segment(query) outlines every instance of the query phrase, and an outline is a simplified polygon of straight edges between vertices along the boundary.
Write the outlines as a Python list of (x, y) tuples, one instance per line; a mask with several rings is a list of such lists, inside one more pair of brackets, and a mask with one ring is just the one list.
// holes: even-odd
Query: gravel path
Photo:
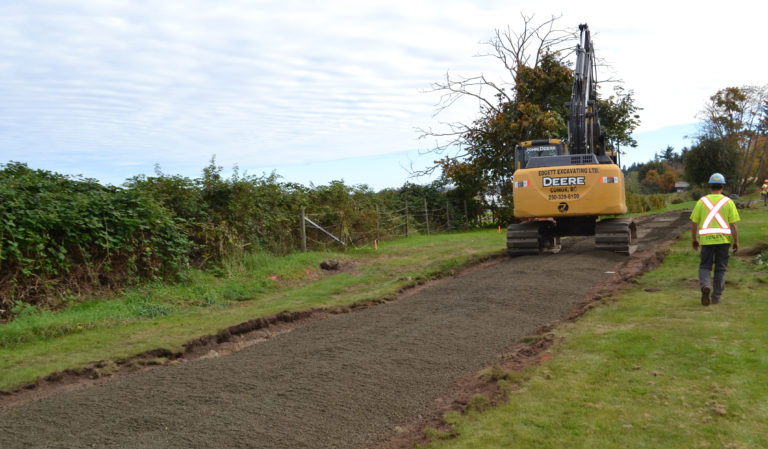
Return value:
[[(459, 376), (491, 363), (518, 339), (551, 322), (566, 317), (584, 295), (626, 257), (590, 250), (591, 239), (568, 239), (559, 255), (508, 259), (496, 265), (436, 283), (395, 302), (311, 323), (228, 356), (157, 368), (74, 391), (66, 392), (0, 412), (0, 447), (5, 448), (360, 448), (386, 440), (398, 423), (431, 409), (435, 398)], [(641, 250), (680, 232), (688, 214), (670, 214), (640, 227)]]

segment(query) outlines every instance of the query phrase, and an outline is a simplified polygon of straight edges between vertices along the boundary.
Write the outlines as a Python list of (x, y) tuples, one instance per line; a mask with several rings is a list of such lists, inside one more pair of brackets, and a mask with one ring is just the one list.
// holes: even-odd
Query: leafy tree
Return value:
[(685, 155), (684, 161), (685, 169), (685, 176), (687, 181), (693, 184), (706, 184), (711, 174), (718, 172), (724, 175), (731, 186), (738, 170), (739, 151), (737, 147), (731, 144), (732, 141), (712, 136), (700, 136), (698, 140)]
[(683, 157), (682, 154), (676, 153), (673, 147), (668, 145), (664, 150), (654, 155), (654, 161), (661, 161), (666, 163), (673, 167), (678, 168), (682, 166), (682, 161)]
[(758, 164), (754, 172), (754, 177), (758, 183), (768, 178), (768, 166), (765, 164), (768, 159), (768, 135), (764, 134), (756, 138), (753, 151), (754, 158), (759, 154)]
[[(753, 179), (759, 184), (768, 178), (768, 167), (765, 167), (765, 163), (768, 158), (768, 99), (764, 96), (760, 105), (756, 118), (757, 123), (754, 128), (754, 132), (750, 136), (750, 141), (744, 161), (743, 169), (745, 178), (745, 184)], [(763, 93), (768, 93), (768, 86), (763, 89)]]
[(735, 87), (728, 87), (719, 91), (710, 97), (710, 101), (699, 115), (705, 119), (704, 124), (705, 134), (719, 138), (724, 138), (737, 135), (741, 132), (743, 126), (746, 102), (748, 97), (742, 88)]
[[(667, 166), (662, 162), (657, 160), (653, 160), (643, 164), (639, 166), (638, 171), (638, 177), (641, 182), (649, 177), (650, 173), (654, 172), (656, 177), (666, 172)], [(655, 179), (651, 182), (657, 183), (658, 179)]]
[(569, 97), (571, 78), (570, 71), (559, 61), (554, 53), (546, 52), (537, 67), (519, 67), (517, 90), (513, 97), (498, 95), (498, 104), (492, 109), (485, 109), (474, 123), (473, 128), (462, 135), (465, 152), (462, 156), (443, 158), (437, 162), (442, 170), (444, 180), (468, 191), (474, 189), (475, 193), (487, 198), (489, 207), (496, 212), (500, 220), (510, 220), (512, 189), (511, 179), (514, 167), (514, 148), (519, 142), (538, 138), (561, 137), (567, 133), (565, 102)]
[(675, 184), (677, 180), (676, 173), (672, 170), (668, 170), (660, 176), (658, 181), (658, 185), (661, 191), (667, 193), (675, 191)]
[(765, 136), (768, 126), (768, 111), (765, 106), (768, 99), (768, 85), (760, 87), (756, 86), (728, 87), (720, 90), (712, 96), (699, 115), (703, 122), (701, 136), (710, 139), (720, 139), (722, 147), (731, 147), (735, 152), (737, 163), (731, 182), (735, 192), (743, 194), (748, 183), (752, 181), (755, 174), (761, 170), (759, 164), (755, 165), (757, 161), (763, 159), (766, 149), (758, 144), (761, 136)]
[(605, 100), (598, 98), (598, 109), (601, 122), (601, 129), (607, 140), (615, 149), (620, 151), (620, 147), (637, 147), (637, 143), (631, 134), (640, 123), (640, 118), (637, 112), (642, 109), (638, 107), (634, 104), (633, 91), (626, 91), (620, 84), (614, 87), (614, 94), (610, 96)]
[(654, 159), (645, 163), (635, 163), (628, 169), (624, 171), (628, 180), (630, 174), (634, 174), (639, 181), (642, 187), (642, 191), (646, 193), (671, 192), (675, 190), (675, 184), (678, 179), (680, 168), (676, 168), (673, 164), (682, 165), (682, 156), (674, 152), (673, 148), (669, 146), (664, 151), (655, 155)]
[(650, 169), (646, 174), (644, 178), (641, 182), (643, 189), (646, 193), (658, 193), (660, 190), (659, 180), (661, 179), (658, 171), (654, 169)]

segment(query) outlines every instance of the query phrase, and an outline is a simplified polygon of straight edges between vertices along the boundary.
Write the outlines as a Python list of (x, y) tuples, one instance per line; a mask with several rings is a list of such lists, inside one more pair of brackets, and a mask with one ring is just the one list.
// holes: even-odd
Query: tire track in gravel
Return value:
[[(397, 424), (434, 409), (434, 400), (460, 376), (489, 364), (519, 339), (549, 323), (566, 318), (596, 283), (609, 279), (609, 272), (627, 257), (591, 250), (591, 238), (567, 239), (560, 255), (507, 259), (495, 265), (435, 283), (400, 300), (356, 312), (315, 321), (231, 355), (158, 368), (73, 391), (66, 392), (0, 411), (0, 447), (99, 448), (358, 448), (377, 444), (389, 438)], [(688, 221), (683, 211), (652, 218), (640, 225), (641, 251), (681, 233)]]

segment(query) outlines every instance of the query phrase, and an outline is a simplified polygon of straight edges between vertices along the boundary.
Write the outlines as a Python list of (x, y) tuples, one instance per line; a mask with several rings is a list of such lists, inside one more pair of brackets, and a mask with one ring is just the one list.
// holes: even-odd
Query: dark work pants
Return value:
[[(711, 286), (713, 290), (712, 295), (713, 301), (719, 301), (725, 286), (725, 275), (728, 265), (730, 244), (717, 244), (713, 245), (701, 245), (701, 249), (699, 274), (700, 287)], [(714, 264), (714, 283), (712, 280), (711, 273)]]

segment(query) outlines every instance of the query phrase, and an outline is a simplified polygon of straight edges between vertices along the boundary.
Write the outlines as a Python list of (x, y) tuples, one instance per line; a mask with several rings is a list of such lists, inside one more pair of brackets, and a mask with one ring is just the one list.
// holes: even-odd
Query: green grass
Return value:
[[(27, 309), (9, 323), (0, 325), (0, 389), (12, 389), (57, 371), (80, 368), (98, 360), (117, 360), (158, 348), (181, 351), (184, 343), (251, 319), (273, 315), (285, 310), (303, 310), (319, 307), (343, 306), (362, 301), (393, 297), (400, 289), (464, 266), (476, 259), (502, 253), (506, 236), (494, 230), (412, 237), (381, 243), (379, 250), (361, 248), (342, 253), (313, 252), (292, 254), (286, 257), (274, 257), (263, 254), (249, 255), (230, 261), (222, 268), (205, 272), (193, 270), (184, 281), (174, 285), (155, 284), (133, 289), (111, 298), (95, 298), (91, 301), (73, 304), (58, 312)], [(344, 261), (348, 268), (341, 272), (330, 275), (319, 270), (320, 261), (333, 258)]]
[[(428, 448), (747, 448), (768, 447), (768, 383), (764, 380), (768, 365), (768, 272), (755, 262), (756, 257), (731, 258), (723, 304), (706, 308), (700, 305), (697, 277), (698, 255), (690, 249), (690, 233), (675, 244), (661, 267), (641, 277), (637, 285), (590, 311), (576, 322), (560, 326), (557, 331), (563, 342), (550, 349), (551, 358), (514, 376), (520, 380), (519, 388), (509, 388), (509, 402), (484, 412), (470, 412), (463, 416), (452, 414), (446, 417), (458, 438), (429, 442)], [(740, 238), (743, 249), (768, 236), (768, 211), (762, 208), (741, 211)]]

